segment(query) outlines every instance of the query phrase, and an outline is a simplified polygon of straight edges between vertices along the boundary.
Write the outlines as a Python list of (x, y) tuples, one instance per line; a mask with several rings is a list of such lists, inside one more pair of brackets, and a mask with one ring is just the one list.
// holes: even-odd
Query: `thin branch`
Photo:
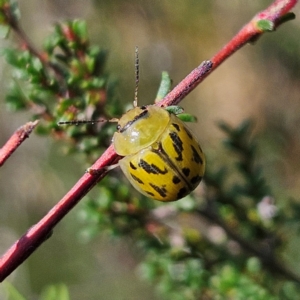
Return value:
[(115, 163), (116, 157), (104, 155), (112, 151), (112, 145), (108, 149), (92, 167), (92, 168), (103, 169), (103, 172), (96, 175), (85, 174), (67, 194), (60, 200), (58, 204), (53, 207), (39, 222), (28, 230), (0, 259), (0, 283), (28, 257), (46, 240), (51, 236), (53, 229), (58, 222), (77, 204), (79, 200), (83, 198), (96, 183), (104, 177), (107, 173), (103, 166)]
[[(117, 162), (120, 158), (115, 152), (113, 146), (110, 146), (91, 168), (94, 169), (103, 169), (104, 171), (95, 175), (85, 174), (67, 194), (42, 220), (33, 227), (12, 246), (4, 255), (0, 260), (0, 281), (2, 281), (14, 270), (29, 256), (35, 251), (37, 247), (45, 241), (50, 235), (54, 227), (77, 203), (90, 189), (106, 175), (105, 167)], [(210, 70), (211, 65), (206, 63), (202, 64), (194, 70), (181, 82), (160, 102), (156, 104), (162, 106), (166, 106), (178, 103), (187, 95), (210, 73), (206, 71), (215, 69), (230, 56), (248, 42), (252, 41), (254, 37), (261, 35), (264, 31), (257, 25), (260, 20), (269, 20), (274, 23), (274, 30), (282, 17), (296, 4), (297, 0), (277, 0), (268, 8), (264, 11), (256, 15), (254, 19), (247, 24), (228, 44), (210, 60), (213, 64), (212, 69)]]
[(11, 9), (11, 6), (7, 5), (5, 5), (1, 8), (6, 18), (7, 22), (14, 31), (18, 37), (21, 42), (22, 46), (26, 49), (33, 55), (38, 58), (45, 67), (48, 67), (53, 70), (58, 77), (61, 78), (63, 77), (63, 74), (59, 67), (54, 64), (47, 59), (47, 56), (44, 55), (34, 47), (29, 38), (24, 31), (19, 25), (19, 23), (16, 17), (13, 13)]
[(207, 72), (201, 73), (202, 64), (196, 68), (173, 89), (158, 105), (164, 107), (171, 105), (176, 105), (195, 88), (213, 71), (229, 57), (246, 44), (251, 42), (256, 39), (268, 30), (263, 31), (258, 25), (260, 20), (267, 20), (273, 23), (273, 32), (280, 23), (280, 21), (289, 11), (289, 10), (295, 6), (298, 0), (277, 0), (265, 10), (259, 13), (234, 36), (216, 55), (211, 58), (212, 68)]
[(0, 150), (0, 166), (2, 166), (5, 162), (20, 145), (24, 142), (26, 138), (28, 138), (31, 133), (38, 123), (38, 120), (37, 120), (33, 122), (29, 122), (22, 126), (14, 132), (14, 133)]

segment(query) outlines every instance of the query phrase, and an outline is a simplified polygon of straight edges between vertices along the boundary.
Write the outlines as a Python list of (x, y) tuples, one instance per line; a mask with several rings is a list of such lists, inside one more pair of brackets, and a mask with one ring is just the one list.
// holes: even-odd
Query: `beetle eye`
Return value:
[(119, 131), (121, 127), (122, 126), (118, 124), (116, 127), (117, 130)]

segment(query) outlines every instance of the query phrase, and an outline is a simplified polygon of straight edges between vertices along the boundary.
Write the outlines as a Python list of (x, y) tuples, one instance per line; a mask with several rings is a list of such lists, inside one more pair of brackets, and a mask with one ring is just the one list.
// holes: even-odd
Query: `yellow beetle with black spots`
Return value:
[[(196, 188), (202, 179), (205, 169), (205, 158), (200, 145), (184, 123), (176, 115), (180, 114), (180, 108), (175, 106), (176, 109), (172, 112), (171, 107), (164, 108), (154, 105), (137, 107), (137, 97), (139, 77), (138, 50), (136, 47), (136, 84), (134, 104), (134, 108), (128, 111), (119, 119), (112, 119), (111, 122), (118, 121), (117, 130), (114, 134), (113, 139), (113, 143), (116, 153), (123, 157), (118, 164), (127, 178), (136, 189), (141, 193), (153, 199), (166, 202), (179, 200), (187, 195)], [(157, 99), (162, 98), (166, 95), (172, 82), (166, 73), (159, 90)], [(65, 124), (80, 124), (102, 122), (103, 120), (95, 121), (75, 120), (59, 122), (60, 125)], [(99, 170), (87, 169), (90, 174), (96, 174)], [(213, 65), (210, 62), (209, 67)]]
[(156, 200), (163, 201), (175, 201), (180, 199), (187, 195), (197, 187), (203, 176), (205, 168), (205, 157), (199, 144), (193, 135), (186, 126), (175, 114), (171, 113), (165, 109), (154, 105), (135, 107), (122, 116), (118, 122), (117, 130), (113, 137), (113, 143), (116, 153), (123, 157), (119, 162), (120, 167), (125, 175), (131, 183), (138, 191), (147, 196)]

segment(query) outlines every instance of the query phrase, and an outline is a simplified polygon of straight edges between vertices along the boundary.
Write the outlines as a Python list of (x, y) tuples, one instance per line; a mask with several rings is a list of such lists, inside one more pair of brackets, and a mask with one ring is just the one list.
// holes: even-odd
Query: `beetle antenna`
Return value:
[(138, 93), (139, 77), (139, 61), (138, 48), (136, 45), (135, 50), (135, 90), (133, 106), (136, 107), (137, 107), (138, 103)]
[(77, 120), (65, 121), (61, 121), (56, 124), (60, 125), (73, 125), (90, 124), (100, 123), (109, 122), (117, 122), (120, 120), (116, 118), (113, 118), (109, 120), (104, 119), (94, 120)]

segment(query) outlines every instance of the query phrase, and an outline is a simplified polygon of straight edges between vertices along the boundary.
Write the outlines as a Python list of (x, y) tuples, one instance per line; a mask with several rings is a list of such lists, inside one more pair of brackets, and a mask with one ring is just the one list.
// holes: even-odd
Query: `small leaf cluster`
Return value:
[(8, 25), (22, 42), (21, 47), (15, 48), (10, 47), (2, 49), (1, 53), (12, 68), (13, 79), (6, 96), (6, 103), (9, 110), (14, 111), (26, 110), (32, 112), (32, 118), (41, 120), (36, 132), (43, 135), (50, 134), (59, 139), (65, 138), (70, 140), (68, 151), (72, 152), (76, 151), (87, 154), (91, 159), (96, 159), (105, 148), (109, 145), (113, 131), (112, 126), (105, 122), (78, 126), (58, 126), (57, 123), (61, 121), (80, 120), (97, 120), (102, 119), (106, 121), (113, 116), (120, 116), (123, 110), (113, 92), (116, 83), (109, 81), (105, 68), (107, 57), (107, 52), (96, 45), (90, 45), (85, 21), (74, 20), (56, 24), (53, 33), (47, 38), (42, 47), (42, 51), (38, 51), (31, 44), (24, 32), (20, 29), (14, 6), (10, 5), (9, 0), (4, 3), (0, 8), (2, 23)]
[[(224, 123), (220, 123), (220, 128), (228, 135), (224, 141), (224, 145), (233, 155), (236, 159), (233, 166), (225, 166), (217, 167), (216, 170), (208, 169), (205, 179), (208, 186), (213, 189), (213, 193), (209, 195), (210, 199), (210, 205), (215, 204), (217, 209), (220, 209), (220, 214), (224, 216), (233, 228), (238, 224), (249, 234), (248, 238), (260, 238), (266, 234), (264, 227), (268, 224), (270, 227), (277, 212), (270, 213), (270, 218), (264, 218), (259, 214), (258, 205), (264, 199), (268, 199), (272, 202), (272, 196), (270, 188), (267, 185), (262, 173), (262, 168), (255, 163), (257, 150), (257, 144), (250, 138), (252, 125), (251, 121), (247, 120), (242, 123), (239, 127), (233, 128)], [(269, 203), (271, 208), (273, 203)], [(257, 233), (261, 232), (262, 236)], [(235, 170), (233, 173), (231, 169)]]

